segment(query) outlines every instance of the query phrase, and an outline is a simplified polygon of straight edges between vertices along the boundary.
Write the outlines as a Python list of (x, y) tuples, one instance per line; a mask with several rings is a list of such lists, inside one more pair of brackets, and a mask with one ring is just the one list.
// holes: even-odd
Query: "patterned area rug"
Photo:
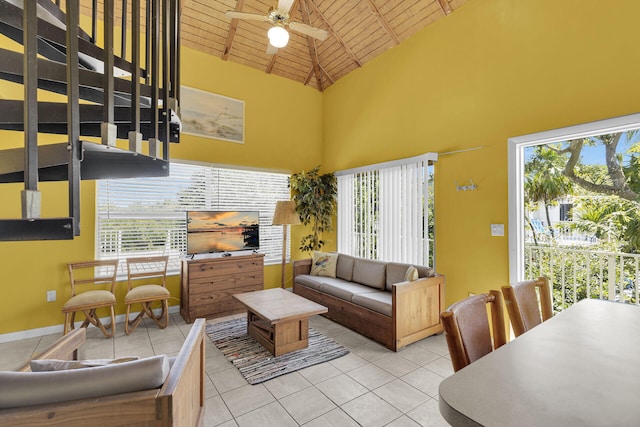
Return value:
[(246, 318), (239, 318), (219, 323), (207, 325), (206, 332), (211, 341), (233, 364), (250, 384), (257, 384), (287, 373), (293, 372), (307, 367), (341, 357), (349, 353), (347, 349), (338, 343), (309, 327), (308, 348), (299, 350), (275, 357), (260, 344), (246, 333)]

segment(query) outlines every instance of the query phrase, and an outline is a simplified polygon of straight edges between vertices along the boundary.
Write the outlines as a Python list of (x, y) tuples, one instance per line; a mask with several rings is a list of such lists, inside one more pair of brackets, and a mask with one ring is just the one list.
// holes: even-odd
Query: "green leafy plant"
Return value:
[(296, 204), (296, 210), (303, 225), (312, 225), (312, 233), (303, 237), (301, 241), (300, 250), (307, 252), (321, 249), (326, 242), (320, 239), (320, 233), (333, 230), (332, 222), (336, 206), (337, 186), (336, 177), (331, 173), (320, 175), (320, 165), (307, 172), (303, 171), (292, 175), (291, 182), (292, 198)]

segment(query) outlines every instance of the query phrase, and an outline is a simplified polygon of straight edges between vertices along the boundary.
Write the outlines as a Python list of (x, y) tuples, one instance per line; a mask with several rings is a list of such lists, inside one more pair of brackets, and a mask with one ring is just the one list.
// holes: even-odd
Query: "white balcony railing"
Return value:
[(634, 254), (553, 247), (537, 246), (526, 244), (525, 249), (525, 274), (527, 279), (532, 279), (542, 275), (549, 278), (552, 285), (554, 311), (560, 311), (585, 298), (605, 299), (633, 304), (637, 305), (640, 298), (640, 255)]

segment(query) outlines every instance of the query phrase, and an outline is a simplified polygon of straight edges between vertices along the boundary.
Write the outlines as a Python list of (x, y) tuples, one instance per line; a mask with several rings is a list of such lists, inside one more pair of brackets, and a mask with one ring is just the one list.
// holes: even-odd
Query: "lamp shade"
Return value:
[(295, 202), (290, 200), (283, 201), (277, 201), (273, 220), (272, 225), (288, 225), (286, 224), (296, 225), (301, 223), (298, 215), (295, 210)]
[(281, 48), (286, 46), (288, 42), (289, 38), (289, 34), (286, 29), (281, 26), (274, 26), (268, 30), (268, 35), (269, 41), (271, 45), (277, 48)]

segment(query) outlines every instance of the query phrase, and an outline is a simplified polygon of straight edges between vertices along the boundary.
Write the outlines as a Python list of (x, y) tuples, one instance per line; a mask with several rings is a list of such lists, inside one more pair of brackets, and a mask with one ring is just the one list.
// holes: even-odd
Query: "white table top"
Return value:
[(636, 371), (640, 358), (640, 307), (632, 305), (596, 300), (583, 300), (493, 352), (459, 371), (440, 384), (440, 412), (449, 423), (455, 426), (563, 426), (640, 426), (640, 374)]

